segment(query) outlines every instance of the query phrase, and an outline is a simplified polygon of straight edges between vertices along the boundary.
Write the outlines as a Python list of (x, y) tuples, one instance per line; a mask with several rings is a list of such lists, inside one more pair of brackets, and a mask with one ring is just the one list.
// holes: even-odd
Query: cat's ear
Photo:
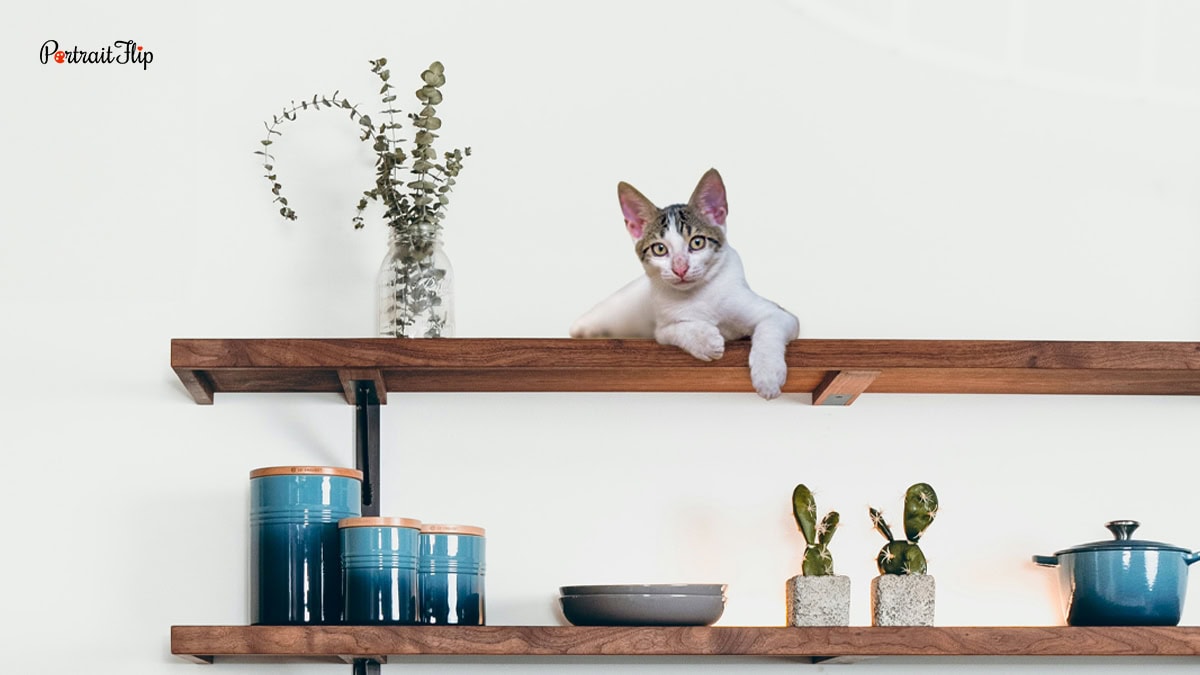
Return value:
[(689, 201), (689, 206), (703, 217), (711, 224), (721, 228), (725, 227), (728, 210), (725, 187), (718, 171), (714, 168), (708, 170), (701, 178)]
[(634, 240), (640, 239), (644, 231), (646, 224), (657, 217), (658, 208), (636, 189), (627, 183), (621, 181), (618, 185), (618, 196), (628, 232)]

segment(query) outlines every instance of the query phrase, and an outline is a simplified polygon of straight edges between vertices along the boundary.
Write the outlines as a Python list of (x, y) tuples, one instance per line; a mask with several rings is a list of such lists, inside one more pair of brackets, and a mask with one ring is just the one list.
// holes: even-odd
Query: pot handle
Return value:
[[(1034, 555), (1031, 560), (1038, 565), (1050, 567), (1056, 567), (1058, 564), (1058, 556), (1046, 556)], [(1200, 560), (1200, 553), (1197, 553), (1197, 559)]]
[(1200, 560), (1200, 551), (1184, 554), (1184, 559), (1185, 563), (1189, 565), (1194, 563)]

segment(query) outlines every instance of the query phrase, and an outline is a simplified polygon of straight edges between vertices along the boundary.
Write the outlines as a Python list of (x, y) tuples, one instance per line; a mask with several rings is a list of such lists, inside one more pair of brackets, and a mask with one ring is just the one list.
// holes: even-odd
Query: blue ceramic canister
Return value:
[(419, 564), (418, 587), (420, 602), (420, 621), (426, 624), (485, 625), (485, 530), (480, 527), (463, 525), (426, 524), (421, 527), (419, 538)]
[(316, 466), (280, 466), (255, 469), (250, 473), (251, 491), (250, 521), (251, 535), (251, 625), (340, 624), (343, 607), (339, 525), (341, 519), (361, 515), (361, 471), (347, 468)]
[(339, 522), (343, 574), (344, 622), (348, 624), (418, 624), (417, 580), (419, 520), (391, 517), (359, 517), (344, 519)]

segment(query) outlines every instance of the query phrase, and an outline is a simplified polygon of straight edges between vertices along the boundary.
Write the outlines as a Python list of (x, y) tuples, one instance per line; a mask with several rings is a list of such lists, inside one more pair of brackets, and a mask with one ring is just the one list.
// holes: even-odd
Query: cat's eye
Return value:
[(667, 248), (664, 243), (658, 242), (660, 243), (654, 243), (650, 248), (651, 252), (654, 256), (661, 257), (667, 255)]
[(706, 247), (707, 241), (703, 236), (694, 236), (689, 243), (689, 249), (693, 251), (697, 251)]

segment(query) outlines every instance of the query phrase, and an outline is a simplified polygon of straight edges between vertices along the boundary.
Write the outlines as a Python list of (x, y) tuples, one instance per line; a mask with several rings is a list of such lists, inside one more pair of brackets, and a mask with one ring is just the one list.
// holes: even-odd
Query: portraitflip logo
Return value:
[(59, 43), (52, 39), (44, 42), (40, 50), (40, 58), (42, 65), (52, 62), (60, 64), (126, 64), (141, 65), (145, 71), (153, 59), (153, 53), (133, 40), (119, 40), (110, 45), (94, 50), (84, 50), (76, 46), (69, 50), (60, 49)]

